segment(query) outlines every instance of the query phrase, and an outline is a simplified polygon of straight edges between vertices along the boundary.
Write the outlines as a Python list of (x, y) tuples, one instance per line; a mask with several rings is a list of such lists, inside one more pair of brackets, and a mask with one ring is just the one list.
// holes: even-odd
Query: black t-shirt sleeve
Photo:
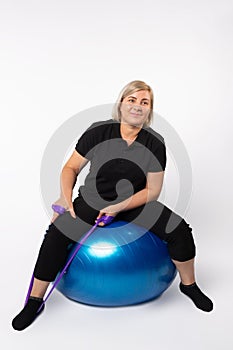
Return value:
[(150, 164), (149, 165), (148, 172), (160, 172), (165, 170), (166, 166), (167, 157), (166, 156), (166, 147), (164, 141), (164, 140), (157, 142), (152, 145), (151, 154)]
[(75, 150), (84, 157), (89, 160), (91, 160), (93, 156), (94, 148), (95, 147), (97, 143), (96, 136), (96, 129), (94, 126), (95, 123), (93, 123), (81, 136), (78, 140), (76, 146), (75, 145)]

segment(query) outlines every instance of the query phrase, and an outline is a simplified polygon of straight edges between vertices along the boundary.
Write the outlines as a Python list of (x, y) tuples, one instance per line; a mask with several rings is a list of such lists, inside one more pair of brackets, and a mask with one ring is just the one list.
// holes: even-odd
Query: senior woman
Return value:
[[(162, 188), (166, 163), (166, 149), (163, 137), (150, 127), (153, 116), (153, 92), (150, 86), (142, 81), (137, 80), (129, 83), (122, 90), (114, 107), (111, 119), (95, 122), (80, 137), (71, 156), (63, 167), (61, 174), (61, 192), (60, 197), (54, 204), (64, 207), (67, 211), (60, 215), (55, 211), (41, 246), (34, 270), (33, 286), (28, 301), (21, 312), (12, 320), (13, 329), (22, 330), (29, 326), (43, 309), (43, 298), (50, 283), (55, 280), (57, 274), (65, 264), (68, 253), (67, 247), (72, 243), (76, 243), (81, 237), (96, 221), (104, 215), (111, 215), (116, 220), (122, 220), (140, 225), (144, 227), (167, 242), (168, 251), (180, 275), (180, 291), (189, 297), (199, 309), (208, 312), (213, 309), (213, 303), (200, 289), (196, 283), (194, 268), (194, 261), (196, 250), (193, 237), (192, 230), (185, 220), (157, 200)], [(90, 168), (84, 184), (79, 188), (78, 197), (72, 201), (73, 190), (78, 176), (81, 171), (90, 160)], [(98, 225), (103, 226), (104, 222)]]

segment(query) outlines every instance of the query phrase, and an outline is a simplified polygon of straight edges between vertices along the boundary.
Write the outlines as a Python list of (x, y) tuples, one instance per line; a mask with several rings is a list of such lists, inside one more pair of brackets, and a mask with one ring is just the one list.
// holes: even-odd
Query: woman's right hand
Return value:
[[(70, 202), (69, 205), (66, 200), (62, 198), (60, 198), (55, 202), (52, 204), (57, 205), (64, 207), (67, 210), (65, 211), (69, 211), (71, 216), (75, 219), (76, 217), (76, 215), (74, 211), (73, 204), (74, 203)], [(53, 216), (51, 220), (51, 223), (53, 223), (57, 218), (60, 214), (56, 212), (53, 212)]]

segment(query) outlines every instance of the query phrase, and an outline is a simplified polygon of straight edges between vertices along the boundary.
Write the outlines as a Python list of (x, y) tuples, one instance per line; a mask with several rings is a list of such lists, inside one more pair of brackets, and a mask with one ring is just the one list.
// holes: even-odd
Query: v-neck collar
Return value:
[(127, 141), (122, 138), (121, 131), (120, 132), (121, 123), (117, 121), (114, 120), (113, 133), (113, 138), (119, 138), (121, 142), (123, 141), (127, 146), (127, 148), (131, 148), (137, 146), (139, 146), (138, 143), (143, 143), (143, 132), (144, 132), (143, 128), (140, 129), (135, 140), (129, 145), (128, 146)]

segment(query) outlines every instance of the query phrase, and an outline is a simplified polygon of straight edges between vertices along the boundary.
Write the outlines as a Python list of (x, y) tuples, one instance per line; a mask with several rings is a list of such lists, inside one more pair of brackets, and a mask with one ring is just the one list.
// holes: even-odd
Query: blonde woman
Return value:
[[(37, 312), (43, 303), (43, 298), (49, 285), (55, 278), (66, 262), (68, 252), (67, 247), (72, 243), (76, 243), (80, 238), (96, 221), (104, 215), (114, 216), (114, 220), (122, 220), (135, 223), (144, 227), (167, 242), (168, 251), (179, 273), (180, 279), (180, 290), (192, 300), (198, 309), (208, 312), (213, 309), (213, 303), (200, 289), (196, 284), (194, 268), (194, 260), (196, 251), (193, 237), (192, 230), (185, 220), (157, 200), (162, 188), (166, 163), (166, 149), (163, 137), (150, 127), (153, 116), (153, 90), (145, 82), (136, 80), (129, 83), (123, 88), (113, 109), (112, 118), (94, 123), (85, 131), (79, 139), (71, 156), (64, 166), (61, 173), (61, 192), (60, 197), (54, 204), (64, 208), (65, 212), (61, 215), (55, 211), (41, 246), (34, 270), (34, 280), (29, 300), (23, 309), (12, 321), (12, 326), (17, 330), (22, 330), (29, 326), (39, 314)], [(72, 202), (73, 189), (79, 174), (89, 161), (91, 166), (83, 186), (79, 188), (78, 197)], [(170, 232), (167, 227), (170, 218)], [(99, 226), (105, 225), (101, 222)]]

